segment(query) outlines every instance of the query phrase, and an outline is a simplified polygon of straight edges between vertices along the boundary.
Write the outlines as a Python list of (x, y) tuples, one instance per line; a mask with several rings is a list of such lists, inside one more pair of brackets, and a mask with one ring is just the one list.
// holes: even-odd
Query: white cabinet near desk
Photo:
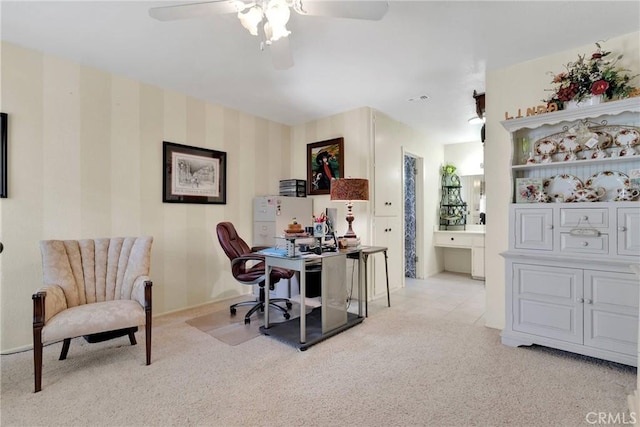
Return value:
[(445, 260), (445, 270), (459, 272), (470, 273), (473, 279), (484, 280), (485, 276), (484, 263), (485, 235), (484, 231), (474, 231), (468, 230), (462, 231), (434, 230), (434, 246), (443, 248)]
[[(402, 241), (404, 235), (401, 229), (401, 222), (399, 217), (374, 217), (374, 239), (376, 246), (387, 247), (389, 285), (391, 291), (402, 287), (402, 278), (404, 273), (401, 253), (403, 248)], [(370, 258), (369, 262), (374, 264), (374, 268), (370, 269), (373, 273), (368, 281), (369, 285), (368, 296), (374, 299), (386, 297), (387, 293), (386, 286), (386, 277), (385, 262), (383, 256), (376, 256)]]

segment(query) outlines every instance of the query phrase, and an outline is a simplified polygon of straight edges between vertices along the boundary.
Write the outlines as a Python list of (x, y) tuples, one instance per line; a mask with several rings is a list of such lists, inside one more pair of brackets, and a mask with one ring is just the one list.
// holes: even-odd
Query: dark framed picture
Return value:
[(163, 162), (164, 166), (163, 183), (163, 202), (170, 203), (221, 204), (226, 204), (226, 152), (190, 146), (164, 141), (163, 146)]
[(7, 198), (7, 180), (8, 176), (7, 163), (7, 147), (8, 143), (7, 139), (8, 127), (8, 117), (6, 113), (0, 113), (0, 198)]
[(344, 177), (344, 164), (343, 137), (332, 139), (314, 143), (307, 144), (307, 195), (314, 195), (329, 194), (330, 190), (331, 180)]

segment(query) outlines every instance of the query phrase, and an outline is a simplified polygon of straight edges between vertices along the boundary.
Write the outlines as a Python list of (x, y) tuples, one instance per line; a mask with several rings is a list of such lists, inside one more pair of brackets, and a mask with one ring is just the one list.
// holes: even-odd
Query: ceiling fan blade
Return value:
[(233, 13), (238, 11), (234, 1), (228, 0), (220, 0), (218, 1), (213, 1), (197, 3), (169, 6), (157, 7), (149, 9), (149, 15), (153, 18), (163, 21), (185, 19), (211, 15)]
[(379, 20), (383, 18), (387, 12), (389, 5), (387, 1), (341, 1), (311, 0), (300, 0), (299, 4), (294, 6), (295, 10), (302, 15), (310, 15), (356, 19), (371, 20)]
[(291, 68), (294, 64), (292, 54), (288, 37), (283, 37), (276, 41), (272, 42), (269, 46), (270, 51), (273, 65), (275, 69), (279, 70), (283, 70)]

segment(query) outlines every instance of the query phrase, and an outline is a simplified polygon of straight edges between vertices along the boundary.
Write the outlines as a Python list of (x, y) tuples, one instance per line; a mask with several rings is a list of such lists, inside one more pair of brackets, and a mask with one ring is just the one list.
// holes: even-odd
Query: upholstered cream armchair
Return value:
[(150, 256), (152, 237), (129, 237), (79, 240), (49, 240), (40, 242), (42, 257), (44, 286), (33, 295), (33, 325), (35, 393), (41, 390), (43, 344), (63, 340), (60, 361), (66, 358), (72, 338), (83, 336), (91, 343), (128, 335), (132, 345), (136, 344), (134, 334), (140, 325), (145, 325), (146, 341), (146, 364), (150, 365), (152, 310), (152, 283), (149, 278)]

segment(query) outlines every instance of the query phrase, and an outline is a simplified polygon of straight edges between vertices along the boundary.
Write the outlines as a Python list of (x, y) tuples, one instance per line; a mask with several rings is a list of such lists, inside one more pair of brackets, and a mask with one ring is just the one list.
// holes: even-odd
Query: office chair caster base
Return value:
[(245, 318), (244, 320), (244, 324), (246, 325), (250, 324), (250, 318)]
[(236, 308), (232, 307), (230, 309), (230, 313), (233, 317), (236, 313)]
[(291, 318), (289, 317), (291, 317), (289, 313), (284, 313), (283, 315), (286, 320), (287, 318), (287, 320)]
[(292, 304), (291, 302), (287, 302), (286, 305), (287, 309), (291, 309), (292, 308)]

